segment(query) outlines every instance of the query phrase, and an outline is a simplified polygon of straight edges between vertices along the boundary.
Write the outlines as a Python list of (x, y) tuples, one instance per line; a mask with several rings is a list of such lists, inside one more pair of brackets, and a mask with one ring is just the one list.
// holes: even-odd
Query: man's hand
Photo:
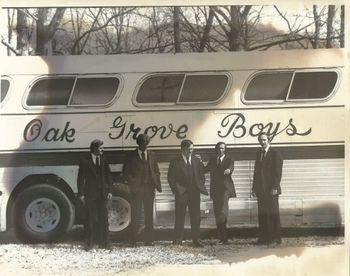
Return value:
[(272, 189), (271, 194), (273, 195), (277, 195), (278, 193), (277, 189)]
[(226, 169), (224, 172), (224, 175), (229, 175), (231, 173), (230, 169)]
[(201, 155), (197, 154), (194, 154), (194, 156), (198, 158), (200, 162), (202, 162)]
[(107, 197), (108, 200), (112, 198), (112, 194), (110, 192), (109, 194), (108, 192)]
[(254, 191), (252, 191), (252, 195), (253, 197), (257, 197), (256, 194), (256, 192)]
[(79, 198), (81, 202), (85, 205), (85, 197), (84, 196), (80, 196)]

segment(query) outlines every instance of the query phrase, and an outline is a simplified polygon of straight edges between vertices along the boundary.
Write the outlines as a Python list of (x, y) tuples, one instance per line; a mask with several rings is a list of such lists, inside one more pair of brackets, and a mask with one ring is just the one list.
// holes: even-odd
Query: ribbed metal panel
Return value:
[(250, 198), (251, 194), (251, 185), (253, 178), (253, 173), (252, 162), (250, 161), (236, 161), (235, 163), (235, 167), (233, 175), (233, 179), (236, 191), (237, 199), (246, 199)]
[(174, 200), (174, 196), (172, 193), (167, 180), (167, 173), (169, 165), (169, 163), (159, 163), (159, 167), (161, 176), (162, 192), (156, 194), (156, 201), (159, 202), (173, 202)]
[(344, 197), (344, 159), (309, 159), (307, 160), (285, 160), (283, 168), (283, 173), (281, 185), (282, 185), (282, 194), (281, 198), (293, 198), (312, 199), (336, 197)]
[[(344, 159), (306, 159), (304, 160), (284, 160), (282, 179), (281, 183), (282, 191), (281, 199), (292, 199), (321, 198), (323, 197), (328, 198), (334, 196), (344, 196)], [(251, 189), (254, 167), (254, 161), (236, 161), (233, 177), (237, 195), (237, 199), (247, 199), (251, 198)], [(167, 181), (167, 177), (168, 163), (160, 163), (161, 179), (163, 192), (157, 194), (157, 201), (173, 201), (173, 196)], [(209, 174), (206, 174), (206, 185), (209, 190)]]

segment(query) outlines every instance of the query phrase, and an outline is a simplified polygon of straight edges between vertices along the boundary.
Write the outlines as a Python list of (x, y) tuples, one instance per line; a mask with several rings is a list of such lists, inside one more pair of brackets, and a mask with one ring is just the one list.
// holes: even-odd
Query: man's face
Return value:
[(265, 135), (261, 135), (259, 138), (259, 142), (262, 148), (265, 149), (266, 149), (269, 144), (269, 141), (267, 136)]
[(98, 147), (93, 150), (92, 153), (97, 156), (102, 155), (103, 151), (103, 146), (102, 145)]
[(220, 158), (221, 157), (225, 154), (225, 145), (224, 144), (220, 144), (220, 145), (217, 149), (217, 154)]
[(139, 149), (142, 151), (144, 151), (148, 148), (148, 144), (144, 143), (142, 143), (139, 145)]
[(193, 145), (189, 145), (191, 146), (182, 149), (182, 152), (185, 157), (190, 157), (194, 149), (194, 146)]

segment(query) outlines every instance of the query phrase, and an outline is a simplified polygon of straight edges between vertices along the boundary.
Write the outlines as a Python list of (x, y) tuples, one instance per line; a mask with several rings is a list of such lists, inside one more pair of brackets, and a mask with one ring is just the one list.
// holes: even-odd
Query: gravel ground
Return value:
[[(156, 241), (153, 247), (140, 246), (135, 248), (129, 248), (126, 243), (113, 243), (112, 250), (94, 249), (88, 252), (83, 250), (83, 243), (76, 241), (52, 244), (22, 244), (6, 243), (0, 244), (0, 267), (1, 275), (42, 275), (114, 275), (118, 273), (130, 275), (137, 271), (143, 271), (155, 266), (163, 265), (169, 267), (169, 265), (208, 265), (229, 264), (248, 261), (252, 258), (261, 258), (272, 253), (280, 252), (282, 257), (289, 255), (301, 255), (304, 248), (331, 248), (344, 244), (344, 237), (322, 236), (311, 236), (307, 237), (296, 237), (284, 238), (282, 244), (276, 247), (254, 245), (256, 238), (238, 239), (231, 239), (228, 245), (219, 245), (215, 239), (209, 239), (203, 240), (204, 248), (191, 248), (191, 242), (187, 241), (181, 246), (173, 246), (170, 241)], [(283, 254), (278, 250), (285, 249)]]

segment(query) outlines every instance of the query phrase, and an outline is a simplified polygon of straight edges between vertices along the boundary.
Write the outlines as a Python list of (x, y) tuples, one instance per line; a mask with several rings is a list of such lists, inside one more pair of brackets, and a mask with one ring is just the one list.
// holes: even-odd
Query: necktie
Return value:
[(96, 162), (95, 167), (96, 165), (96, 169), (99, 173), (100, 163), (100, 159), (98, 155), (96, 158)]
[(265, 149), (262, 149), (261, 154), (261, 161), (263, 161), (265, 157), (266, 151), (265, 153)]
[(221, 158), (218, 158), (217, 165), (220, 166), (221, 164)]
[(187, 158), (187, 165), (190, 166), (191, 166), (190, 159), (189, 155)]

